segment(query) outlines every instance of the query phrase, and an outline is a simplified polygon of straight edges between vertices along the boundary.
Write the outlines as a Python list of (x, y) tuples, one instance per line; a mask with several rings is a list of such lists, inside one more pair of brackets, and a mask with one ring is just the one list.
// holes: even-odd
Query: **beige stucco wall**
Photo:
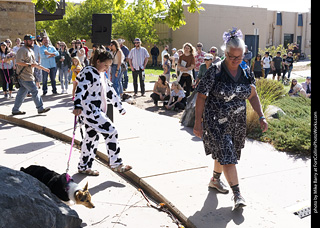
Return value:
[(19, 37), (19, 38), (23, 38), (25, 34), (30, 34), (35, 35), (35, 13), (34, 4), (30, 1), (32, 0), (6, 1), (0, 0), (0, 12), (1, 10), (0, 19), (0, 41), (3, 41), (8, 38), (12, 40), (14, 46), (14, 40)]
[(199, 13), (190, 14), (187, 10), (186, 6), (184, 6), (186, 19), (186, 25), (172, 32), (172, 38), (173, 40), (172, 47), (181, 48), (185, 42), (190, 42), (195, 46), (197, 42), (202, 42), (204, 46), (204, 51), (208, 51), (212, 45), (219, 48), (220, 55), (222, 54), (220, 48), (223, 43), (222, 36), (223, 32), (234, 27), (240, 28), (244, 35), (254, 35), (254, 30), (255, 28), (259, 29), (259, 47), (262, 49), (269, 46), (283, 44), (285, 33), (294, 34), (294, 42), (296, 42), (298, 36), (302, 36), (302, 52), (305, 52), (308, 56), (311, 52), (311, 27), (309, 24), (311, 21), (311, 12), (303, 13), (303, 26), (298, 26), (298, 12), (282, 12), (282, 26), (276, 26), (277, 11), (270, 11), (265, 8), (232, 6), (208, 4), (201, 4), (206, 10)]
[(259, 43), (261, 47), (266, 41), (265, 37), (260, 35), (266, 33), (266, 26), (267, 10), (263, 8), (241, 7), (218, 5), (207, 4), (202, 6), (205, 6), (205, 11), (200, 13), (199, 22), (199, 39), (204, 45), (204, 50), (209, 50), (211, 46), (215, 46), (220, 48), (223, 43), (222, 36), (224, 32), (233, 27), (235, 27), (241, 30), (244, 36), (247, 35), (254, 35), (254, 29), (258, 27), (260, 36)]
[(191, 43), (192, 45), (196, 45), (196, 44), (199, 40), (199, 17), (201, 14), (196, 13), (192, 14), (188, 12), (186, 6), (184, 6), (185, 16), (186, 25), (182, 26), (178, 29), (172, 32), (172, 40), (173, 38), (172, 46), (178, 49), (182, 48), (183, 44), (187, 42)]

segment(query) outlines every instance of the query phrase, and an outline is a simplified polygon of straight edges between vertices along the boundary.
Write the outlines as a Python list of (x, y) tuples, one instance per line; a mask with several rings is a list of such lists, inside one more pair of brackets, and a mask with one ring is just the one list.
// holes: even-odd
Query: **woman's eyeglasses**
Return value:
[(242, 60), (243, 59), (243, 55), (239, 56), (230, 56), (228, 52), (227, 54), (230, 60)]

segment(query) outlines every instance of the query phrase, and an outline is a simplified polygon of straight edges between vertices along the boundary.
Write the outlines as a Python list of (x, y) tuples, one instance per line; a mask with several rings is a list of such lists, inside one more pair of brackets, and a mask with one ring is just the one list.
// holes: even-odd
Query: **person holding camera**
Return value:
[(35, 104), (39, 114), (47, 112), (51, 109), (49, 108), (44, 108), (42, 99), (39, 94), (35, 82), (35, 78), (33, 73), (35, 68), (40, 69), (49, 74), (50, 69), (41, 66), (37, 63), (35, 59), (34, 52), (32, 48), (34, 44), (35, 37), (29, 34), (24, 36), (24, 45), (18, 51), (16, 57), (16, 63), (17, 67), (16, 71), (19, 76), (18, 77), (20, 87), (15, 100), (14, 106), (12, 110), (12, 115), (22, 115), (27, 113), (19, 110), (20, 108), (28, 92), (28, 91), (32, 94), (32, 98)]

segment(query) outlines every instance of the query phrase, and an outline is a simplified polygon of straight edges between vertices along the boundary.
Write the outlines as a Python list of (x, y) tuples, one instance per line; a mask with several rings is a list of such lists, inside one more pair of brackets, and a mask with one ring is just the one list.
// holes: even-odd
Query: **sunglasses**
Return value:
[(210, 53), (215, 53), (216, 51), (215, 50), (211, 50)]
[(204, 59), (204, 61), (211, 61), (213, 59)]

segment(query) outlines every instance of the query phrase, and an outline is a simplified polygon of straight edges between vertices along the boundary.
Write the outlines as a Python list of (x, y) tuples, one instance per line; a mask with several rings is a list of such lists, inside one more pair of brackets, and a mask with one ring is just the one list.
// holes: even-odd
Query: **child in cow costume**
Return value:
[(119, 110), (120, 114), (124, 115), (126, 112), (122, 105), (120, 99), (113, 88), (109, 80), (104, 76), (104, 72), (112, 65), (112, 55), (106, 51), (96, 50), (92, 62), (92, 66), (88, 66), (82, 69), (76, 78), (78, 84), (75, 95), (74, 108), (73, 113), (78, 116), (81, 124), (84, 124), (86, 133), (81, 144), (81, 154), (78, 169), (79, 173), (90, 175), (99, 175), (98, 171), (92, 169), (92, 164), (94, 160), (99, 142), (100, 134), (105, 140), (108, 155), (110, 168), (114, 171), (119, 172), (125, 172), (131, 169), (133, 167), (127, 165), (123, 165), (122, 160), (119, 156), (120, 148), (118, 144), (118, 133), (113, 124), (106, 114), (107, 108), (107, 104), (110, 103)]

